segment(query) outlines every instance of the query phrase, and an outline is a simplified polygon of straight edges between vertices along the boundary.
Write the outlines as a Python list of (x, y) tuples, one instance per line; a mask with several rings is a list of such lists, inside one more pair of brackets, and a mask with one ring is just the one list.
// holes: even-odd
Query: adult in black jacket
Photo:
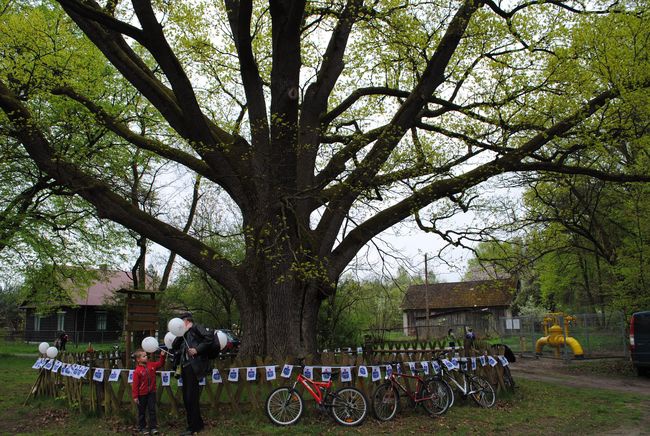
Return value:
[(204, 327), (194, 323), (192, 313), (183, 313), (180, 318), (185, 322), (186, 333), (181, 337), (177, 337), (173, 343), (172, 347), (177, 357), (177, 363), (181, 368), (183, 401), (185, 406), (188, 426), (183, 435), (188, 435), (200, 432), (204, 426), (200, 411), (199, 398), (200, 389), (199, 382), (207, 373), (209, 362), (207, 355), (212, 343), (209, 333)]

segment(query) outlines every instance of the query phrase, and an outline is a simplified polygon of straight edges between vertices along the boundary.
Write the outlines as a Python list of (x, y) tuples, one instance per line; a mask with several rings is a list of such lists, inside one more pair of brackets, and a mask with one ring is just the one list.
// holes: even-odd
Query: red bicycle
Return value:
[[(380, 421), (388, 421), (394, 417), (398, 409), (400, 402), (400, 391), (404, 392), (408, 397), (413, 407), (421, 404), (430, 415), (440, 415), (445, 413), (450, 406), (450, 398), (448, 389), (441, 381), (434, 378), (423, 379), (420, 375), (397, 374), (393, 372), (387, 377), (387, 381), (379, 385), (374, 391), (372, 401), (374, 414)], [(398, 378), (407, 378), (416, 380), (416, 386), (413, 391), (399, 381)]]
[(318, 406), (330, 412), (333, 417), (339, 424), (347, 426), (356, 426), (361, 424), (367, 416), (368, 403), (363, 393), (354, 387), (344, 387), (334, 392), (330, 391), (332, 384), (332, 375), (327, 382), (318, 382), (299, 374), (296, 381), (292, 387), (285, 386), (277, 388), (270, 393), (266, 401), (265, 412), (272, 422), (278, 425), (290, 425), (296, 423), (302, 415), (304, 410), (302, 395), (296, 389), (299, 383), (313, 398)]

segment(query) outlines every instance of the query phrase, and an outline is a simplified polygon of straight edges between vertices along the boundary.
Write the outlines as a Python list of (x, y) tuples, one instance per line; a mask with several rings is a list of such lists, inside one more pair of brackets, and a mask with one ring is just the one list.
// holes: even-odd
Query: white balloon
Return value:
[(220, 349), (224, 350), (228, 344), (228, 337), (223, 331), (219, 330), (216, 333), (219, 341)]
[(183, 320), (179, 318), (172, 318), (168, 323), (168, 328), (169, 332), (170, 332), (176, 336), (183, 336), (185, 333), (185, 324)]
[(55, 358), (58, 354), (58, 350), (57, 348), (52, 346), (52, 347), (47, 348), (46, 353), (49, 358)]
[(43, 342), (39, 344), (38, 349), (41, 354), (46, 354), (48, 347), (49, 349), (49, 345), (47, 342)]
[(153, 337), (149, 336), (150, 337), (145, 337), (142, 342), (142, 349), (148, 353), (152, 353), (156, 351), (159, 347), (158, 341)]
[(167, 332), (164, 338), (164, 342), (168, 349), (172, 349), (172, 345), (177, 336), (175, 335), (171, 332)]

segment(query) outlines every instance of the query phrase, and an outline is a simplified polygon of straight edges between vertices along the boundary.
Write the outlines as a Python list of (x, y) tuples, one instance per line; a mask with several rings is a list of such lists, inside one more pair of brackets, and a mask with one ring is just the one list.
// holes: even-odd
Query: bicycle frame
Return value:
[(461, 391), (464, 396), (467, 396), (476, 392), (469, 389), (469, 385), (466, 372), (462, 370), (460, 370), (462, 377), (463, 384), (462, 385), (457, 382), (455, 378), (450, 375), (448, 370), (442, 368), (441, 374), (447, 382), (451, 382)]
[(319, 405), (323, 405), (325, 397), (332, 385), (332, 381), (331, 379), (326, 382), (321, 382), (315, 381), (306, 377), (299, 373), (297, 379), (293, 386), (294, 391), (299, 382), (305, 389), (314, 399)]
[[(424, 386), (424, 380), (420, 376), (416, 375), (399, 374), (391, 373), (388, 379), (392, 385), (397, 387), (401, 390), (408, 395), (411, 400), (416, 403), (424, 401), (430, 399), (431, 397), (418, 398), (418, 392), (420, 392), (422, 386)], [(403, 385), (398, 381), (398, 377), (416, 379), (416, 386), (415, 391), (412, 392)]]

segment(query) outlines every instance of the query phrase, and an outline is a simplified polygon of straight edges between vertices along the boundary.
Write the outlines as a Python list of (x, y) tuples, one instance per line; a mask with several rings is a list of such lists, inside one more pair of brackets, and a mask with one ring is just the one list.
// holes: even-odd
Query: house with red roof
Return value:
[(409, 286), (402, 302), (404, 334), (410, 336), (424, 336), (443, 337), (447, 335), (448, 329), (452, 329), (457, 337), (464, 334), (466, 328), (472, 328), (475, 333), (480, 334), (496, 331), (498, 326), (499, 318), (511, 316), (510, 307), (514, 298), (520, 287), (519, 281), (515, 278), (442, 283), (435, 283), (427, 285), (413, 285)]
[(45, 313), (28, 300), (21, 306), (25, 313), (25, 341), (44, 341), (53, 342), (60, 332), (66, 332), (71, 343), (101, 342), (114, 341), (122, 337), (124, 308), (114, 306), (115, 302), (116, 291), (134, 286), (131, 273), (122, 271), (101, 269), (96, 271), (96, 276), (85, 289), (80, 290), (72, 286), (63, 286), (67, 294), (63, 300)]

